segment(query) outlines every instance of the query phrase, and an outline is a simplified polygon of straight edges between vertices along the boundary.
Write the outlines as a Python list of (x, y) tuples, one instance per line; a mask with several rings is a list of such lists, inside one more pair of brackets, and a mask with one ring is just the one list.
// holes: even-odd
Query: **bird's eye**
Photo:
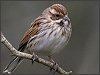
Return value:
[(57, 20), (61, 18), (62, 17), (58, 14), (54, 14), (54, 18)]
[(55, 17), (60, 17), (60, 15), (59, 14), (55, 14)]
[(57, 20), (61, 18), (62, 17), (58, 14), (52, 14), (54, 15), (50, 18), (53, 20)]

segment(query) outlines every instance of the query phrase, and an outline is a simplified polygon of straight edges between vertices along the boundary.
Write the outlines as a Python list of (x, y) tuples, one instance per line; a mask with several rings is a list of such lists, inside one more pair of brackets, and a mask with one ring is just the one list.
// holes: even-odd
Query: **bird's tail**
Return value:
[(11, 74), (17, 67), (22, 61), (23, 59), (19, 57), (15, 57), (6, 67), (3, 72), (4, 73), (6, 73)]

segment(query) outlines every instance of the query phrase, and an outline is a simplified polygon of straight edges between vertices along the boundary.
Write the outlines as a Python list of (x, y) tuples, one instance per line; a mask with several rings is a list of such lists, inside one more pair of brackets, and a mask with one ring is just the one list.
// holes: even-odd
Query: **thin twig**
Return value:
[[(21, 52), (15, 49), (8, 41), (4, 36), (2, 32), (1, 33), (1, 41), (10, 51), (13, 55), (27, 59), (32, 59), (32, 55), (27, 53)], [(51, 68), (53, 67), (53, 63), (50, 62), (39, 57), (37, 58), (39, 59), (35, 60), (35, 61), (42, 64)], [(61, 74), (68, 74), (73, 72), (71, 71), (67, 72), (60, 67), (58, 66), (57, 72)], [(55, 69), (54, 67), (53, 69)]]

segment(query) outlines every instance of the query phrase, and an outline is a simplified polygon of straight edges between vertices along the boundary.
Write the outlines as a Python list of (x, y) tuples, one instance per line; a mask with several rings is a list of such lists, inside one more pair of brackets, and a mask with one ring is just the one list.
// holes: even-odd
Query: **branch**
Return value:
[[(2, 32), (1, 33), (1, 41), (9, 50), (13, 55), (27, 59), (32, 59), (32, 55), (30, 54), (21, 52), (15, 49), (8, 41), (4, 36)], [(52, 66), (55, 71), (55, 68), (53, 66), (53, 63), (50, 62), (39, 57), (37, 58), (39, 59), (35, 60), (35, 61), (49, 67), (52, 68)], [(57, 72), (61, 74), (68, 74), (73, 72), (71, 71), (67, 72), (60, 67), (58, 65), (57, 69), (56, 73)]]

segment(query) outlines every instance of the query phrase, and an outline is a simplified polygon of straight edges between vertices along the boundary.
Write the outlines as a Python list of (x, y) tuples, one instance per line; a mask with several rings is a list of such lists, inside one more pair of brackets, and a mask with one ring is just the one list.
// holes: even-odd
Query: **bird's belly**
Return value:
[[(60, 36), (62, 35), (58, 34), (55, 36), (54, 36), (53, 32), (52, 35), (48, 36), (48, 34), (46, 34), (46, 35), (41, 37), (41, 39), (38, 35), (37, 38), (38, 39), (33, 40), (31, 43), (31, 47), (29, 48), (30, 52), (34, 52), (33, 51), (38, 54), (41, 55), (48, 55), (46, 56), (51, 55), (55, 53), (58, 53), (62, 48), (65, 44), (67, 39), (65, 36)], [(44, 33), (45, 35), (45, 32)], [(29, 45), (30, 45), (30, 44), (29, 43)]]

